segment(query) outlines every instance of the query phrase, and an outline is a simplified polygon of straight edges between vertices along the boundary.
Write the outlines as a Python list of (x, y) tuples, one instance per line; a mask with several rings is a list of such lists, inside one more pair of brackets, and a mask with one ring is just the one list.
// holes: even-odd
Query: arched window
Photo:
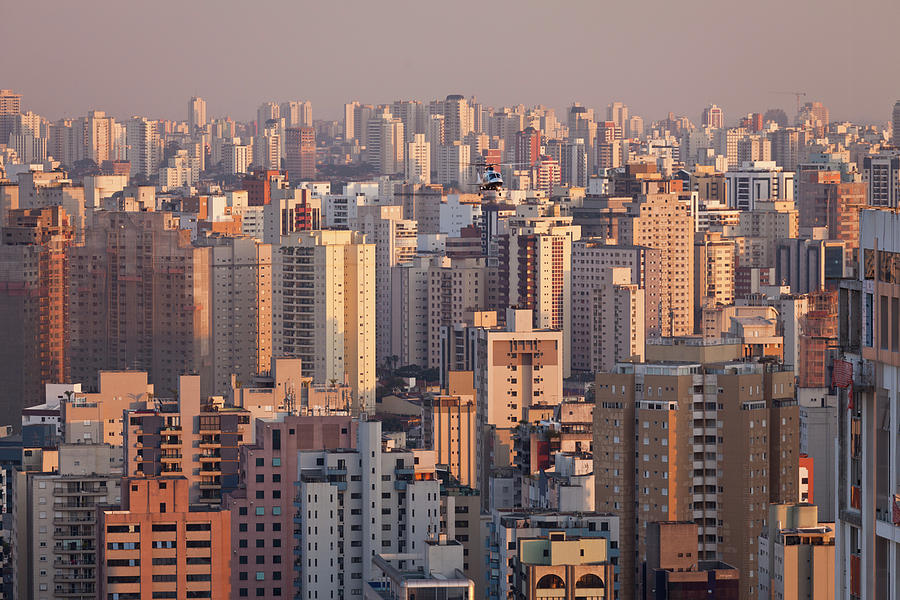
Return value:
[(588, 573), (582, 576), (576, 583), (576, 588), (605, 588), (603, 580), (597, 575)]
[(560, 589), (565, 587), (564, 581), (558, 576), (554, 574), (547, 574), (540, 578), (537, 584), (537, 589)]

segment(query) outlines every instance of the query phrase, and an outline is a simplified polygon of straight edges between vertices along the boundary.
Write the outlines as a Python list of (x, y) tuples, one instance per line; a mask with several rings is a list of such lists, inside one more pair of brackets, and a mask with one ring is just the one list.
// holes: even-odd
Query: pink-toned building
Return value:
[(281, 420), (256, 419), (256, 444), (241, 447), (241, 481), (238, 488), (224, 497), (222, 506), (232, 512), (231, 586), (237, 597), (248, 596), (270, 598), (285, 597), (294, 598), (297, 589), (293, 578), (294, 549), (293, 501), (296, 494), (295, 483), (298, 470), (298, 451), (356, 448), (358, 423), (347, 416), (303, 416), (287, 415)]

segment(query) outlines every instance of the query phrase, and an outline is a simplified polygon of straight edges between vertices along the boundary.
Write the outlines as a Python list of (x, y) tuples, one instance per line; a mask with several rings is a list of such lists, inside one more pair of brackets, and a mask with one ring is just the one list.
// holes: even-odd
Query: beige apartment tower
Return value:
[(392, 300), (392, 283), (393, 267), (409, 262), (415, 257), (417, 242), (417, 222), (403, 218), (403, 207), (398, 205), (390, 206), (361, 206), (357, 208), (357, 216), (351, 219), (350, 228), (365, 235), (365, 242), (375, 246), (375, 288), (376, 302), (379, 309), (375, 324), (376, 340), (376, 359), (379, 364), (391, 354), (392, 318), (395, 312)]
[(561, 330), (533, 329), (531, 311), (507, 309), (506, 328), (482, 328), (477, 331), (475, 343), (475, 388), (477, 392), (477, 412), (479, 432), (476, 447), (478, 462), (478, 482), (483, 501), (487, 507), (490, 470), (495, 467), (503, 467), (514, 464), (513, 431), (527, 415), (527, 409), (535, 405), (555, 406), (562, 401), (563, 359), (563, 339)]
[[(621, 518), (620, 576), (622, 594), (635, 589), (638, 567), (646, 552), (645, 524), (655, 521), (693, 521), (697, 526), (697, 560), (721, 560), (740, 569), (742, 598), (757, 597), (757, 545), (759, 533), (767, 520), (769, 503), (796, 499), (798, 485), (799, 415), (794, 398), (794, 373), (771, 363), (732, 362), (703, 364), (687, 362), (666, 363), (618, 364), (612, 373), (598, 373), (595, 385), (596, 405), (594, 412), (594, 465), (597, 511), (617, 513)], [(699, 353), (686, 346), (680, 349), (686, 360)]]
[(694, 244), (693, 235), (694, 224), (689, 205), (674, 194), (646, 194), (626, 205), (626, 213), (618, 217), (618, 244), (643, 246), (660, 250), (659, 259), (659, 269), (663, 283), (658, 305), (648, 309), (657, 311), (658, 334), (662, 336), (679, 336), (693, 333), (694, 312), (693, 265)]
[(198, 239), (198, 245), (209, 248), (210, 272), (209, 276), (212, 355), (212, 366), (215, 395), (225, 395), (231, 390), (231, 374), (240, 382), (249, 383), (256, 374), (267, 370), (272, 360), (272, 327), (273, 323), (272, 304), (272, 247), (253, 238), (214, 235)]
[(477, 430), (476, 407), (476, 393), (473, 386), (474, 374), (470, 371), (450, 371), (449, 376), (448, 388), (440, 393), (425, 399), (423, 405), (423, 423), (426, 448), (431, 448), (435, 454), (435, 464), (447, 466), (449, 473), (463, 486), (474, 487), (476, 483), (476, 444)]
[(352, 392), (354, 413), (375, 410), (375, 343), (376, 319), (375, 244), (367, 243), (364, 234), (345, 230), (315, 230), (299, 232), (282, 237), (275, 287), (275, 331), (278, 336), (276, 346), (279, 355), (301, 358), (304, 374), (320, 384), (343, 381), (347, 375)]

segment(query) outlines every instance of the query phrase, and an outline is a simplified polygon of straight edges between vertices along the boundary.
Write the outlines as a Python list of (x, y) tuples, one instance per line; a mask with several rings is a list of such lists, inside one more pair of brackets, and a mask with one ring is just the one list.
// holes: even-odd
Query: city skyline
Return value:
[[(701, 109), (713, 101), (724, 109), (729, 125), (741, 114), (781, 108), (791, 116), (795, 110), (794, 90), (806, 92), (805, 101), (820, 100), (832, 109), (833, 119), (883, 123), (900, 92), (887, 75), (898, 70), (889, 60), (889, 19), (877, 18), (893, 8), (888, 1), (872, 0), (865, 12), (831, 1), (817, 4), (815, 10), (769, 2), (754, 7), (760, 19), (721, 8), (720, 27), (709, 27), (710, 3), (700, 1), (660, 6), (646, 15), (631, 7), (578, 5), (548, 12), (537, 2), (503, 4), (488, 12), (475, 3), (457, 3), (457, 11), (439, 13), (425, 5), (407, 6), (394, 2), (358, 6), (350, 19), (339, 7), (320, 6), (308, 13), (290, 3), (275, 2), (267, 5), (279, 23), (299, 22), (296, 46), (289, 29), (280, 32), (263, 25), (234, 32), (231, 24), (247, 22), (236, 4), (219, 4), (213, 12), (200, 5), (155, 4), (153, 12), (98, 0), (73, 6), (9, 5), (0, 30), (9, 48), (29, 48), (19, 56), (12, 50), (5, 71), (6, 85), (23, 93), (24, 107), (53, 119), (99, 109), (121, 118), (136, 114), (182, 120), (185, 98), (195, 95), (210, 99), (209, 114), (249, 120), (261, 101), (297, 98), (312, 100), (317, 118), (339, 119), (341, 104), (354, 100), (378, 103), (404, 98), (427, 100), (455, 93), (477, 96), (485, 105), (544, 104), (560, 110), (574, 101), (599, 108), (619, 99), (648, 120), (662, 118), (670, 111), (699, 120)], [(802, 62), (803, 55), (820, 56), (821, 33), (852, 16), (860, 25), (845, 32), (846, 45), (819, 60)], [(67, 27), (87, 31), (102, 17), (103, 35), (82, 37), (74, 53)], [(27, 37), (38, 28), (44, 34), (42, 45), (29, 44)], [(87, 64), (115, 75), (88, 77)], [(54, 75), (32, 68), (34, 64), (53, 65)], [(674, 55), (670, 68), (661, 68), (659, 57)], [(400, 35), (380, 35), (394, 25), (402, 28)], [(165, 73), (165, 84), (144, 74)], [(439, 16), (443, 27), (427, 26)], [(402, 27), (403, 23), (422, 23), (420, 28)], [(553, 44), (554, 35), (568, 44)], [(799, 60), (779, 66), (794, 55)]]

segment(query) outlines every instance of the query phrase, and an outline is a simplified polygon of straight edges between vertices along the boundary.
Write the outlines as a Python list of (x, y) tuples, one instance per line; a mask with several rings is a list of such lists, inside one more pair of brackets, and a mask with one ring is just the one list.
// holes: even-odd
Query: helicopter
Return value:
[(511, 166), (526, 165), (531, 166), (530, 163), (521, 162), (517, 163), (514, 162), (508, 163), (473, 163), (469, 166), (484, 168), (484, 172), (479, 177), (478, 182), (471, 185), (478, 185), (481, 191), (497, 191), (501, 189), (504, 182), (501, 174), (497, 167), (500, 166)]

